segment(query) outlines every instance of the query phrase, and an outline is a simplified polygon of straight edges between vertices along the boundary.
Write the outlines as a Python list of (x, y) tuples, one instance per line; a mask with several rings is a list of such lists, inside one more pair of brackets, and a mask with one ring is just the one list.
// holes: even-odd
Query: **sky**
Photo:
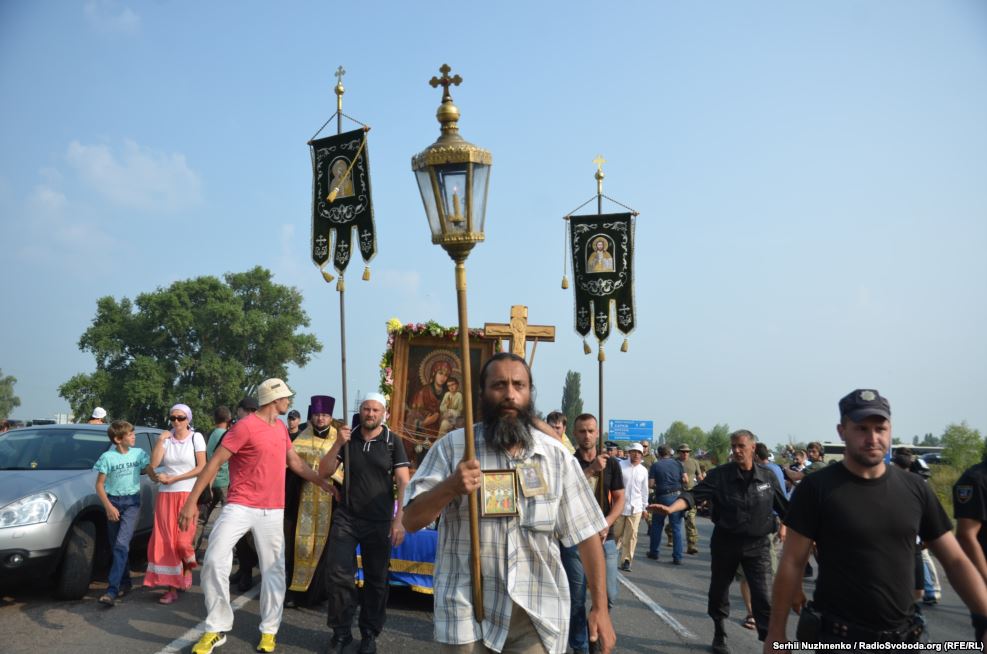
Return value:
[(891, 401), (895, 435), (906, 440), (963, 421), (987, 434), (987, 17), (981, 0), (613, 2), (404, 3), (103, 1), (39, 3), (14, 0), (0, 3), (0, 236), (5, 274), (0, 340), (0, 370), (17, 378), (15, 419), (44, 418), (69, 409), (56, 388), (96, 363), (76, 346), (103, 296), (131, 298), (181, 279), (267, 267), (278, 283), (297, 287), (323, 349), (306, 368), (288, 371), (302, 410), (313, 393), (341, 397), (339, 297), (310, 261), (311, 165), (307, 141), (335, 111), (334, 70), (346, 68), (344, 112), (371, 126), (369, 145), (378, 246), (370, 283), (360, 282), (361, 261), (348, 269), (346, 302), (349, 399), (376, 389), (387, 320), (457, 322), (452, 261), (431, 240), (409, 159), (439, 136), (434, 114), (442, 95), (426, 83), (447, 62), (465, 81), (453, 91), (463, 137), (493, 153), (485, 242), (475, 248), (467, 263), (470, 323), (507, 322), (511, 304), (528, 305), (530, 322), (557, 326), (557, 340), (539, 345), (533, 368), (539, 410), (557, 409), (566, 371), (580, 372), (586, 411), (598, 412), (597, 362), (573, 329), (573, 290), (561, 290), (564, 215), (596, 193), (593, 158), (604, 155), (605, 194), (637, 210), (635, 259), (637, 324), (624, 354), (615, 335), (606, 344), (604, 419), (652, 420), (658, 433), (676, 419), (707, 429), (719, 423), (751, 429), (769, 443), (836, 439), (837, 400), (853, 388), (877, 388)]

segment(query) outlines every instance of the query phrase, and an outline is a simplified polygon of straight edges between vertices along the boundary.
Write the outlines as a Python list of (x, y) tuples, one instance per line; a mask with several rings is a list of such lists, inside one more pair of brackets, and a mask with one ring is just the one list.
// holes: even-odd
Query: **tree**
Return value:
[(965, 421), (958, 424), (949, 424), (941, 437), (941, 441), (943, 448), (943, 458), (956, 469), (963, 470), (980, 461), (984, 451), (984, 440), (978, 430), (971, 429)]
[(667, 446), (675, 450), (680, 445), (689, 441), (689, 427), (683, 421), (674, 421), (665, 432), (659, 436), (659, 443)]
[(581, 374), (570, 370), (567, 372), (562, 393), (560, 411), (565, 414), (567, 422), (569, 438), (577, 445), (573, 436), (573, 430), (576, 417), (584, 412), (583, 407), (583, 401), (581, 398)]
[(176, 282), (167, 288), (139, 295), (135, 301), (105, 297), (98, 300), (95, 319), (79, 340), (79, 349), (91, 352), (96, 360), (96, 372), (76, 374), (59, 388), (60, 395), (68, 401), (76, 415), (88, 416), (96, 404), (106, 408), (110, 416), (124, 418), (135, 424), (161, 424), (170, 405), (178, 401), (189, 405), (198, 425), (206, 426), (214, 406), (234, 403), (246, 395), (253, 395), (259, 383), (269, 377), (287, 378), (287, 363), (303, 366), (323, 347), (313, 334), (295, 332), (311, 322), (301, 306), (302, 296), (296, 289), (273, 283), (271, 272), (258, 266), (245, 273), (227, 273), (222, 281), (212, 275)]
[(730, 448), (730, 441), (729, 437), (730, 431), (729, 426), (725, 424), (716, 424), (706, 435), (706, 445), (711, 461), (716, 465), (724, 464), (727, 460)]
[(13, 409), (21, 405), (21, 401), (19, 397), (14, 394), (14, 387), (17, 381), (15, 377), (10, 375), (4, 376), (0, 369), (0, 420), (6, 420), (10, 415)]

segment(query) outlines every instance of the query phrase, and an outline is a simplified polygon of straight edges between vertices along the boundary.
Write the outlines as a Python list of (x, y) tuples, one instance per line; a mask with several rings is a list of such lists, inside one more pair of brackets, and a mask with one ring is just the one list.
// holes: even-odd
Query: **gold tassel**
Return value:
[(331, 283), (335, 278), (331, 273), (324, 269), (320, 269), (322, 275), (324, 279), (327, 283)]
[(606, 358), (602, 344), (599, 346), (598, 355), (598, 361), (600, 362), (604, 362)]
[(564, 290), (569, 288), (569, 282), (568, 277), (564, 275), (562, 279), (561, 286), (562, 289)]
[(362, 276), (362, 280), (365, 281), (370, 281), (370, 270), (369, 266), (365, 266), (365, 268)]
[(591, 353), (591, 349), (584, 337), (583, 344), (584, 355), (585, 354), (587, 355)]
[(345, 291), (345, 286), (343, 277), (339, 277), (337, 281), (336, 288), (337, 292), (341, 292)]
[(627, 338), (625, 338), (621, 346), (620, 350), (625, 353), (628, 352), (629, 348), (629, 343)]

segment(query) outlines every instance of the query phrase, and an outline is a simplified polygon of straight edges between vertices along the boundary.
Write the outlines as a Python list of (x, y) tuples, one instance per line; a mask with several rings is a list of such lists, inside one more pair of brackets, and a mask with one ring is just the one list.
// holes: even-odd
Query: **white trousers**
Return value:
[(207, 611), (206, 630), (212, 632), (228, 632), (233, 628), (234, 616), (230, 602), (229, 577), (232, 567), (233, 549), (238, 540), (248, 531), (252, 532), (262, 578), (260, 597), (260, 632), (277, 634), (281, 621), (286, 587), (283, 523), (283, 509), (258, 509), (235, 504), (226, 504), (215, 522), (210, 536), (200, 579)]

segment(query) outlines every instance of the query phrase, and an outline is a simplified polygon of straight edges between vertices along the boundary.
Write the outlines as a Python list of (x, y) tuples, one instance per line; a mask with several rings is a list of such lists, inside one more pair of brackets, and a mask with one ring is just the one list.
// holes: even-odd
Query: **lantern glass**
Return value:
[(436, 166), (435, 169), (445, 221), (446, 233), (460, 233), (470, 231), (467, 219), (467, 195), (468, 165), (456, 163)]
[(472, 167), (473, 172), (472, 179), (470, 204), (472, 217), (472, 231), (483, 234), (484, 230), (487, 197), (489, 178), (491, 166), (487, 164), (474, 163)]
[(433, 237), (441, 236), (442, 230), (434, 192), (432, 182), (431, 167), (425, 167), (420, 170), (415, 170), (415, 173), (429, 225)]

